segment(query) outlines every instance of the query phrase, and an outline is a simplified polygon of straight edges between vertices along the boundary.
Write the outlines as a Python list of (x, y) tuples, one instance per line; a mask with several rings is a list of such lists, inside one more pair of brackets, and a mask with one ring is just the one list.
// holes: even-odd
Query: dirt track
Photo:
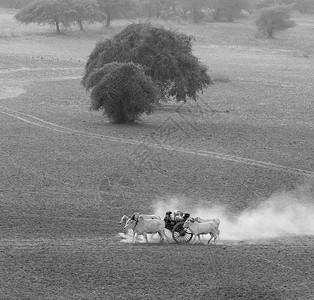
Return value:
[[(260, 167), (265, 168), (272, 169), (295, 174), (302, 175), (307, 177), (314, 178), (314, 172), (306, 170), (284, 166), (269, 162), (259, 161), (252, 159), (228, 155), (222, 153), (218, 153), (210, 151), (202, 150), (194, 150), (182, 147), (173, 147), (163, 144), (152, 143), (148, 143), (147, 146), (151, 148), (154, 148), (171, 151), (184, 153), (199, 156), (203, 156), (217, 159), (226, 160), (238, 163), (246, 164)], [(67, 134), (72, 134), (84, 136), (91, 138), (93, 138), (125, 144), (138, 145), (142, 145), (143, 141), (136, 140), (132, 139), (122, 139), (116, 138), (112, 136), (108, 136), (90, 133), (85, 131), (76, 130), (55, 124), (33, 116), (14, 110), (1, 106), (0, 107), (0, 113), (5, 114), (11, 117), (30, 124), (44, 128), (49, 130), (56, 131)], [(50, 78), (49, 81), (53, 81)]]

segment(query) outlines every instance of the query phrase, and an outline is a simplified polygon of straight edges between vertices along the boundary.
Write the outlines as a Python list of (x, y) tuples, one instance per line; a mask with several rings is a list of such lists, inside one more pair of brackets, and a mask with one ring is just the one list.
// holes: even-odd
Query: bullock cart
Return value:
[(183, 225), (188, 218), (190, 217), (190, 213), (183, 213), (179, 211), (174, 211), (176, 212), (167, 211), (164, 219), (165, 223), (165, 228), (170, 231), (173, 239), (176, 243), (187, 243), (192, 240), (193, 235), (189, 229), (185, 228), (183, 228)]

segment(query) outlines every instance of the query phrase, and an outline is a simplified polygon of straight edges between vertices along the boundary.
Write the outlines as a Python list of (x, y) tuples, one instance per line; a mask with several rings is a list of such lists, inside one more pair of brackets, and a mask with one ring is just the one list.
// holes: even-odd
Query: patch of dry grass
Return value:
[(215, 73), (210, 75), (213, 82), (221, 82), (226, 83), (231, 82), (231, 81), (230, 77), (226, 74), (222, 73)]

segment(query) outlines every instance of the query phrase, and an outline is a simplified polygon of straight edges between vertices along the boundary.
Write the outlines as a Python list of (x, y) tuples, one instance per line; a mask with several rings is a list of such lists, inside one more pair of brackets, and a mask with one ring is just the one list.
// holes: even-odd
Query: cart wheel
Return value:
[(184, 222), (178, 222), (173, 228), (172, 232), (172, 236), (175, 242), (178, 243), (186, 243), (190, 241), (192, 239), (193, 235), (189, 229), (183, 228), (183, 226)]

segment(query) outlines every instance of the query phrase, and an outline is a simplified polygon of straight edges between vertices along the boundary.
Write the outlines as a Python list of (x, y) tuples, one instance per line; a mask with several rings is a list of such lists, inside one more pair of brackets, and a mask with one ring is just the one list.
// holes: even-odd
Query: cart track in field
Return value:
[[(4, 99), (16, 97), (24, 93), (25, 91), (25, 87), (29, 85), (34, 82), (33, 78), (36, 78), (35, 81), (38, 82), (49, 82), (65, 80), (76, 80), (81, 79), (81, 75), (76, 75), (78, 71), (82, 71), (84, 67), (38, 67), (34, 68), (30, 67), (22, 67), (20, 68), (10, 68), (0, 69), (0, 99)], [(59, 71), (69, 73), (65, 75), (61, 73), (60, 76), (56, 76), (55, 72), (59, 72)], [(41, 73), (47, 71), (55, 73), (54, 74), (44, 75)], [(34, 77), (29, 77), (28, 74), (31, 73), (36, 76)]]
[(43, 119), (8, 108), (0, 105), (0, 113), (27, 123), (44, 129), (61, 133), (93, 138), (111, 142), (127, 144), (139, 146), (144, 144), (149, 147), (154, 149), (158, 149), (206, 157), (250, 165), (258, 167), (281, 171), (314, 178), (314, 171), (307, 170), (280, 165), (274, 163), (262, 161), (231, 155), (205, 150), (189, 149), (190, 148), (168, 146), (164, 144), (148, 143), (144, 141), (114, 137), (105, 135), (96, 134), (80, 130), (73, 129), (50, 122), (46, 121)]

